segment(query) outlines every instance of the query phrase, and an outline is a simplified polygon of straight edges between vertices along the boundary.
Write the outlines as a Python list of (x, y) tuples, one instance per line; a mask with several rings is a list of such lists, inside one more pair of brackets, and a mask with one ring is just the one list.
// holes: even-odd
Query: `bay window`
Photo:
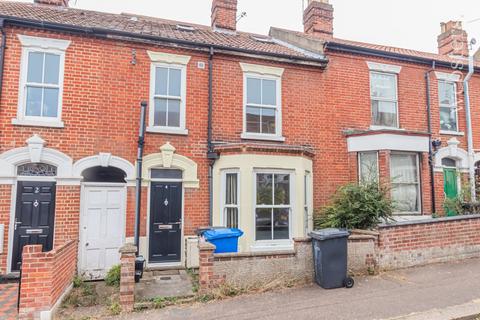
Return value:
[(398, 128), (398, 108), (397, 85), (397, 75), (388, 73), (376, 72), (370, 72), (370, 76), (372, 119), (372, 125), (376, 126)]
[(238, 228), (239, 226), (239, 173), (234, 171), (225, 171), (222, 178), (223, 188), (222, 187), (223, 193), (222, 208), (224, 225), (228, 228)]
[(378, 168), (378, 152), (358, 152), (358, 164), (359, 178), (359, 182), (363, 183), (365, 182), (378, 181), (378, 177), (379, 173)]
[(420, 187), (419, 164), (418, 154), (402, 153), (392, 153), (390, 159), (390, 174), (392, 182), (392, 199), (394, 202), (396, 207), (396, 211), (402, 213), (420, 213), (421, 209), (420, 202)]
[(266, 240), (286, 240), (290, 239), (290, 214), (292, 209), (291, 200), (291, 176), (287, 173), (265, 173), (256, 173), (256, 194), (255, 217), (255, 238), (257, 241)]

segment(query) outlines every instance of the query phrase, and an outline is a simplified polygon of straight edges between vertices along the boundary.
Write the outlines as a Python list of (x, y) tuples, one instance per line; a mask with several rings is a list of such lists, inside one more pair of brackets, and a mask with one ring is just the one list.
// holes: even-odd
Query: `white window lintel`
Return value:
[(267, 66), (252, 64), (244, 63), (240, 63), (241, 68), (244, 73), (253, 73), (263, 75), (267, 75), (272, 76), (279, 77), (283, 76), (284, 68), (280, 68)]
[(71, 42), (70, 40), (65, 40), (49, 38), (34, 37), (30, 36), (22, 35), (18, 35), (19, 40), (23, 47), (28, 47), (39, 48), (43, 50), (56, 50), (65, 51), (69, 46)]
[(150, 58), (152, 62), (171, 64), (186, 65), (188, 64), (192, 56), (174, 54), (159, 52), (147, 51), (147, 53)]
[(402, 68), (401, 66), (386, 64), (379, 63), (373, 62), (367, 62), (368, 67), (370, 71), (374, 71), (390, 73), (398, 74), (400, 73)]
[(451, 82), (456, 82), (460, 81), (460, 74), (456, 73), (447, 73), (435, 71), (435, 75), (438, 80), (448, 81)]

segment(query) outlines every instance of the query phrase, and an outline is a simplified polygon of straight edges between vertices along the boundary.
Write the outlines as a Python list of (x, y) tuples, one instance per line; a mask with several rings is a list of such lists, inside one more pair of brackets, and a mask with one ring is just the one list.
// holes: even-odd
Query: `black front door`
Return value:
[(55, 205), (55, 182), (18, 182), (16, 208), (14, 227), (14, 238), (12, 256), (12, 272), (19, 271), (21, 263), (22, 252), (24, 245), (30, 245), (41, 244), (43, 247), (43, 251), (50, 251), (53, 247), (54, 219)]
[(150, 221), (149, 248), (149, 262), (177, 262), (181, 261), (181, 239), (182, 217), (182, 183), (160, 182), (153, 182), (151, 186)]

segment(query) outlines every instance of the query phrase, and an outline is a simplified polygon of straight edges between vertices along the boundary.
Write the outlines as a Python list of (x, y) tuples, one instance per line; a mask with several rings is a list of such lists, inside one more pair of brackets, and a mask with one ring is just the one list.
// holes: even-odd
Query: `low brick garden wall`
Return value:
[(21, 282), (20, 288), (19, 319), (51, 319), (54, 311), (64, 296), (72, 286), (72, 282), (76, 272), (77, 260), (77, 241), (71, 240), (58, 248), (48, 252), (42, 252), (42, 245), (28, 245), (23, 248)]
[[(459, 260), (469, 258), (480, 257), (480, 215), (473, 215), (448, 218), (429, 219), (380, 225), (377, 231), (369, 231), (353, 230), (348, 241), (348, 266), (349, 272), (355, 275), (424, 265), (433, 263)], [(267, 285), (283, 285), (312, 282), (314, 275), (311, 239), (294, 239), (294, 250), (285, 252), (275, 252), (220, 254), (214, 254), (215, 246), (200, 240), (199, 244), (200, 254), (200, 266), (199, 271), (200, 289), (203, 293), (223, 285), (230, 285), (238, 288), (261, 287)]]
[(469, 258), (480, 257), (480, 215), (471, 215), (446, 218), (429, 219), (424, 221), (404, 222), (379, 226), (378, 252), (377, 263), (381, 270), (389, 270), (442, 262), (454, 261)]

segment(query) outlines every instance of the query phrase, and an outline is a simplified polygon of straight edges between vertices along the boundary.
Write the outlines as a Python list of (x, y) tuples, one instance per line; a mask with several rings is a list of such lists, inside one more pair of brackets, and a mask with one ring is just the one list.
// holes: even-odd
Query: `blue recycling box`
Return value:
[(227, 253), (238, 252), (238, 238), (243, 235), (243, 231), (235, 228), (217, 228), (215, 229), (211, 229), (204, 232), (203, 235), (206, 240), (216, 246), (215, 253)]

